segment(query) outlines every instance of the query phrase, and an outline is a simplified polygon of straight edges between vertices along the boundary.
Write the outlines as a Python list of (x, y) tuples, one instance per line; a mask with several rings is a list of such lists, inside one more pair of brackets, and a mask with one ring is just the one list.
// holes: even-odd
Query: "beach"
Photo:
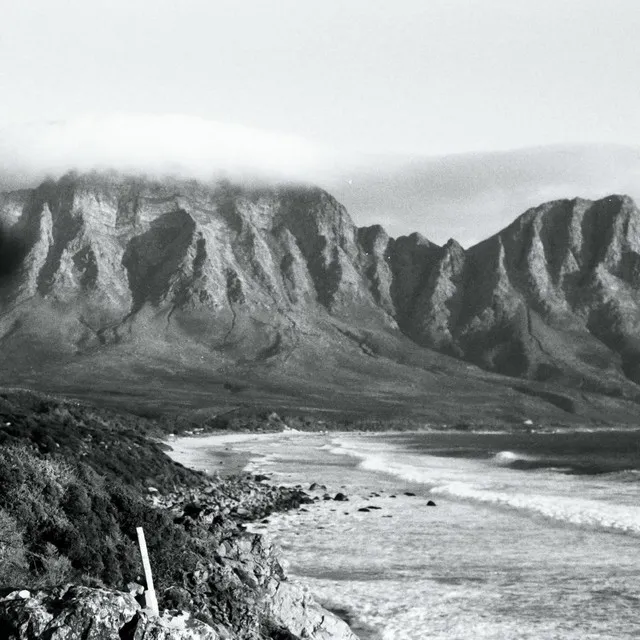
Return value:
[[(362, 638), (397, 640), (431, 638), (632, 638), (640, 626), (640, 563), (637, 552), (640, 530), (640, 513), (636, 505), (638, 485), (633, 469), (594, 475), (569, 473), (568, 469), (543, 464), (545, 458), (503, 449), (481, 458), (479, 444), (544, 448), (554, 437), (541, 436), (523, 444), (511, 436), (427, 434), (406, 435), (322, 434), (283, 433), (178, 439), (174, 444), (179, 462), (205, 469), (210, 455), (221, 449), (236, 468), (243, 462), (247, 471), (270, 476), (270, 482), (310, 487), (313, 483), (323, 485), (308, 492), (320, 501), (296, 511), (270, 516), (268, 523), (252, 524), (252, 528), (273, 540), (291, 579), (300, 582), (326, 607), (344, 615)], [(340, 491), (348, 497), (346, 503), (332, 499)]]

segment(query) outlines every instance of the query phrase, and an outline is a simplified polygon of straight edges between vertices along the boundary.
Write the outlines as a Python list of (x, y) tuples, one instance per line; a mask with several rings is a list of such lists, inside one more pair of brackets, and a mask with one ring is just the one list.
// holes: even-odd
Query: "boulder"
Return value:
[(279, 582), (270, 595), (269, 615), (270, 637), (277, 637), (298, 639), (303, 638), (310, 640), (358, 640), (347, 624), (339, 618), (316, 603), (299, 587), (291, 582)]
[(222, 635), (204, 622), (193, 618), (189, 613), (177, 611), (165, 611), (159, 616), (152, 616), (142, 610), (132, 594), (105, 589), (67, 585), (33, 593), (26, 591), (15, 591), (0, 599), (0, 639), (5, 640), (36, 640), (43, 638), (50, 640), (217, 640), (231, 635)]
[(120, 631), (134, 617), (140, 606), (131, 594), (103, 589), (67, 585), (46, 592), (40, 591), (25, 598), (14, 592), (0, 600), (0, 636), (5, 640), (35, 640), (44, 636), (49, 640), (121, 640)]
[(191, 617), (189, 613), (183, 612), (174, 615), (166, 611), (160, 616), (149, 616), (145, 611), (139, 611), (120, 633), (119, 640), (218, 640), (220, 637), (213, 628), (201, 621)]

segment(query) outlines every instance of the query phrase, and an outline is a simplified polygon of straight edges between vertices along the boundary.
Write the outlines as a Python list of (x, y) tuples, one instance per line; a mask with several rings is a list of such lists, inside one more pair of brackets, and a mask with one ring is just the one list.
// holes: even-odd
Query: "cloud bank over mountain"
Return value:
[(205, 180), (220, 176), (246, 180), (258, 179), (301, 182), (316, 180), (329, 163), (328, 151), (317, 145), (295, 136), (264, 131), (179, 114), (123, 114), (90, 115), (67, 121), (39, 122), (5, 127), (0, 132), (0, 179), (4, 188), (31, 186), (46, 177), (57, 178), (69, 171), (114, 170), (126, 173), (142, 173), (158, 176), (167, 175)]
[(347, 152), (291, 135), (226, 124), (197, 117), (175, 114), (124, 114), (90, 115), (71, 120), (8, 126), (0, 130), (0, 190), (34, 186), (47, 177), (58, 178), (69, 171), (115, 170), (125, 174), (137, 173), (155, 177), (169, 176), (207, 181), (222, 178), (247, 183), (255, 181), (315, 184), (326, 189), (345, 205), (357, 225), (382, 224), (393, 237), (418, 232), (443, 245), (451, 236), (467, 248), (496, 232), (525, 210), (550, 200), (575, 197), (597, 199), (613, 193), (627, 194), (640, 201), (640, 148), (617, 145), (588, 145), (554, 146), (495, 152), (434, 157), (374, 156)]
[(569, 146), (553, 146), (486, 153), (457, 155), (427, 158), (374, 158), (349, 175), (349, 179), (328, 181), (322, 185), (341, 201), (360, 225), (379, 223), (394, 237), (415, 230), (436, 242), (443, 244), (452, 236), (467, 248), (497, 232), (526, 210), (551, 200), (576, 197), (596, 199), (612, 194), (627, 194), (640, 201), (640, 148), (617, 145), (573, 145)]

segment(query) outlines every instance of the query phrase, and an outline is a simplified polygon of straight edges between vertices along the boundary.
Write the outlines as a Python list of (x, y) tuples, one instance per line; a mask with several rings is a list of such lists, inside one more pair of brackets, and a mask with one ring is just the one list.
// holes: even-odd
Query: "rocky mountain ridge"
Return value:
[(296, 378), (317, 364), (327, 379), (336, 368), (353, 370), (359, 380), (376, 385), (369, 360), (382, 357), (390, 381), (409, 373), (396, 367), (447, 370), (453, 377), (495, 381), (444, 356), (473, 363), (484, 370), (587, 392), (634, 399), (640, 396), (640, 344), (637, 335), (640, 307), (640, 211), (628, 196), (611, 196), (600, 201), (560, 200), (529, 210), (500, 233), (465, 251), (454, 239), (440, 247), (417, 233), (393, 239), (379, 226), (357, 228), (342, 205), (320, 188), (301, 186), (239, 186), (224, 181), (210, 186), (195, 181), (157, 180), (107, 173), (71, 174), (33, 189), (0, 195), (0, 219), (4, 228), (0, 280), (0, 338), (7, 374), (20, 381), (35, 379), (45, 363), (74, 369), (83, 358), (99, 364), (118, 352), (118, 363), (151, 359), (166, 369), (183, 367), (230, 372), (262, 369), (267, 378), (285, 374)]
[(611, 196), (596, 202), (578, 199), (552, 202), (528, 211), (503, 231), (464, 252), (453, 240), (442, 249), (438, 266), (431, 272), (427, 285), (420, 294), (421, 301), (408, 319), (407, 330), (418, 343), (450, 350), (454, 355), (474, 361), (481, 366), (508, 374), (544, 380), (555, 379), (563, 382), (580, 377), (583, 385), (599, 371), (609, 370), (614, 379), (621, 374), (638, 383), (638, 351), (636, 339), (639, 315), (638, 266), (640, 258), (640, 212), (632, 200), (624, 196)]

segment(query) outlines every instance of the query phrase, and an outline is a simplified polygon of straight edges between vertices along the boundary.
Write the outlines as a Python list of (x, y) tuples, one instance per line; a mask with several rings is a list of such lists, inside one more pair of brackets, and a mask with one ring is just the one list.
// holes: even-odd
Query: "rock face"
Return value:
[(357, 230), (343, 207), (327, 194), (316, 188), (241, 189), (228, 184), (206, 187), (194, 182), (158, 182), (101, 174), (67, 176), (57, 182), (45, 183), (35, 190), (6, 194), (0, 201), (0, 213), (11, 254), (6, 260), (0, 290), (4, 336), (32, 309), (48, 308), (49, 320), (62, 319), (57, 332), (68, 350), (79, 350), (140, 336), (150, 325), (166, 334), (185, 333), (221, 349), (238, 346), (242, 354), (266, 358), (284, 351), (297, 337), (297, 319), (318, 313), (318, 307), (337, 316), (366, 315), (392, 327), (391, 307), (379, 308), (376, 288), (364, 273), (370, 259), (358, 241)]
[[(220, 638), (227, 640), (323, 639), (328, 628), (337, 640), (354, 640), (347, 626), (314, 604), (303, 592), (288, 581), (268, 536), (250, 532), (248, 522), (256, 522), (277, 511), (288, 511), (315, 501), (299, 488), (272, 486), (251, 476), (207, 477), (192, 472), (189, 485), (181, 483), (179, 474), (173, 474), (173, 491), (148, 486), (141, 495), (134, 485), (124, 486), (119, 479), (101, 474), (107, 465), (117, 469), (120, 452), (132, 441), (127, 434), (148, 445), (149, 439), (110, 421), (121, 437), (119, 447), (112, 447), (101, 465), (82, 453), (86, 450), (69, 413), (65, 416), (68, 439), (55, 456), (29, 451), (26, 423), (18, 421), (16, 432), (22, 434), (22, 441), (4, 439), (8, 421), (4, 413), (0, 433), (0, 639), (29, 639), (116, 638), (120, 640), (203, 639)], [(151, 617), (140, 610), (138, 597), (144, 594), (136, 527), (144, 528), (161, 617)], [(136, 474), (147, 481), (163, 479), (142, 460)], [(160, 469), (179, 469), (161, 453)], [(57, 586), (71, 581), (83, 586)]]
[(33, 640), (46, 637), (52, 640), (157, 640), (217, 640), (220, 636), (208, 625), (185, 614), (164, 612), (161, 617), (149, 617), (141, 608), (132, 595), (108, 590), (69, 585), (48, 591), (42, 591), (32, 594), (27, 591), (13, 592), (0, 600), (0, 634), (7, 640)]
[(159, 616), (154, 616), (143, 610), (132, 595), (110, 590), (68, 585), (47, 591), (42, 591), (32, 594), (28, 591), (12, 592), (0, 600), (0, 632), (5, 640), (33, 640), (44, 637), (55, 640), (218, 640), (222, 637), (212, 627), (184, 612), (165, 611)]
[[(5, 640), (36, 640), (40, 638), (51, 640), (234, 640), (241, 637), (218, 623), (216, 629), (185, 612), (176, 610), (164, 611), (158, 616), (151, 615), (147, 610), (142, 610), (133, 595), (111, 590), (67, 585), (32, 594), (28, 591), (14, 591), (0, 599), (0, 635)], [(315, 603), (298, 587), (287, 582), (274, 582), (270, 590), (267, 608), (268, 622), (260, 632), (241, 636), (256, 639), (279, 638), (321, 640), (358, 640), (345, 623)]]
[(403, 321), (405, 329), (418, 343), (445, 350), (474, 362), (485, 368), (512, 375), (544, 380), (568, 381), (587, 389), (606, 390), (605, 376), (613, 385), (625, 377), (635, 383), (640, 382), (638, 371), (640, 351), (637, 335), (640, 312), (639, 266), (640, 262), (640, 211), (628, 197), (612, 196), (596, 202), (577, 199), (552, 202), (528, 211), (503, 231), (465, 252), (452, 240), (445, 246), (419, 289), (413, 313)]
[[(0, 195), (3, 258), (0, 262), (0, 343), (8, 370), (19, 372), (61, 358), (105, 351), (120, 344), (171, 363), (194, 362), (213, 354), (219, 363), (267, 363), (273, 368), (310, 356), (304, 345), (321, 344), (323, 355), (341, 352), (345, 338), (357, 344), (361, 361), (381, 354), (404, 364), (407, 358), (394, 355), (404, 335), (421, 347), (464, 359), (490, 371), (537, 380), (550, 380), (585, 390), (631, 396), (640, 380), (640, 212), (629, 198), (615, 195), (596, 202), (577, 199), (552, 202), (526, 212), (504, 231), (465, 251), (454, 239), (441, 248), (418, 234), (392, 239), (378, 226), (357, 229), (340, 203), (316, 187), (241, 187), (226, 183), (210, 186), (191, 181), (154, 180), (105, 173), (81, 175), (72, 174), (34, 189)], [(367, 337), (376, 333), (387, 337), (373, 345)]]

